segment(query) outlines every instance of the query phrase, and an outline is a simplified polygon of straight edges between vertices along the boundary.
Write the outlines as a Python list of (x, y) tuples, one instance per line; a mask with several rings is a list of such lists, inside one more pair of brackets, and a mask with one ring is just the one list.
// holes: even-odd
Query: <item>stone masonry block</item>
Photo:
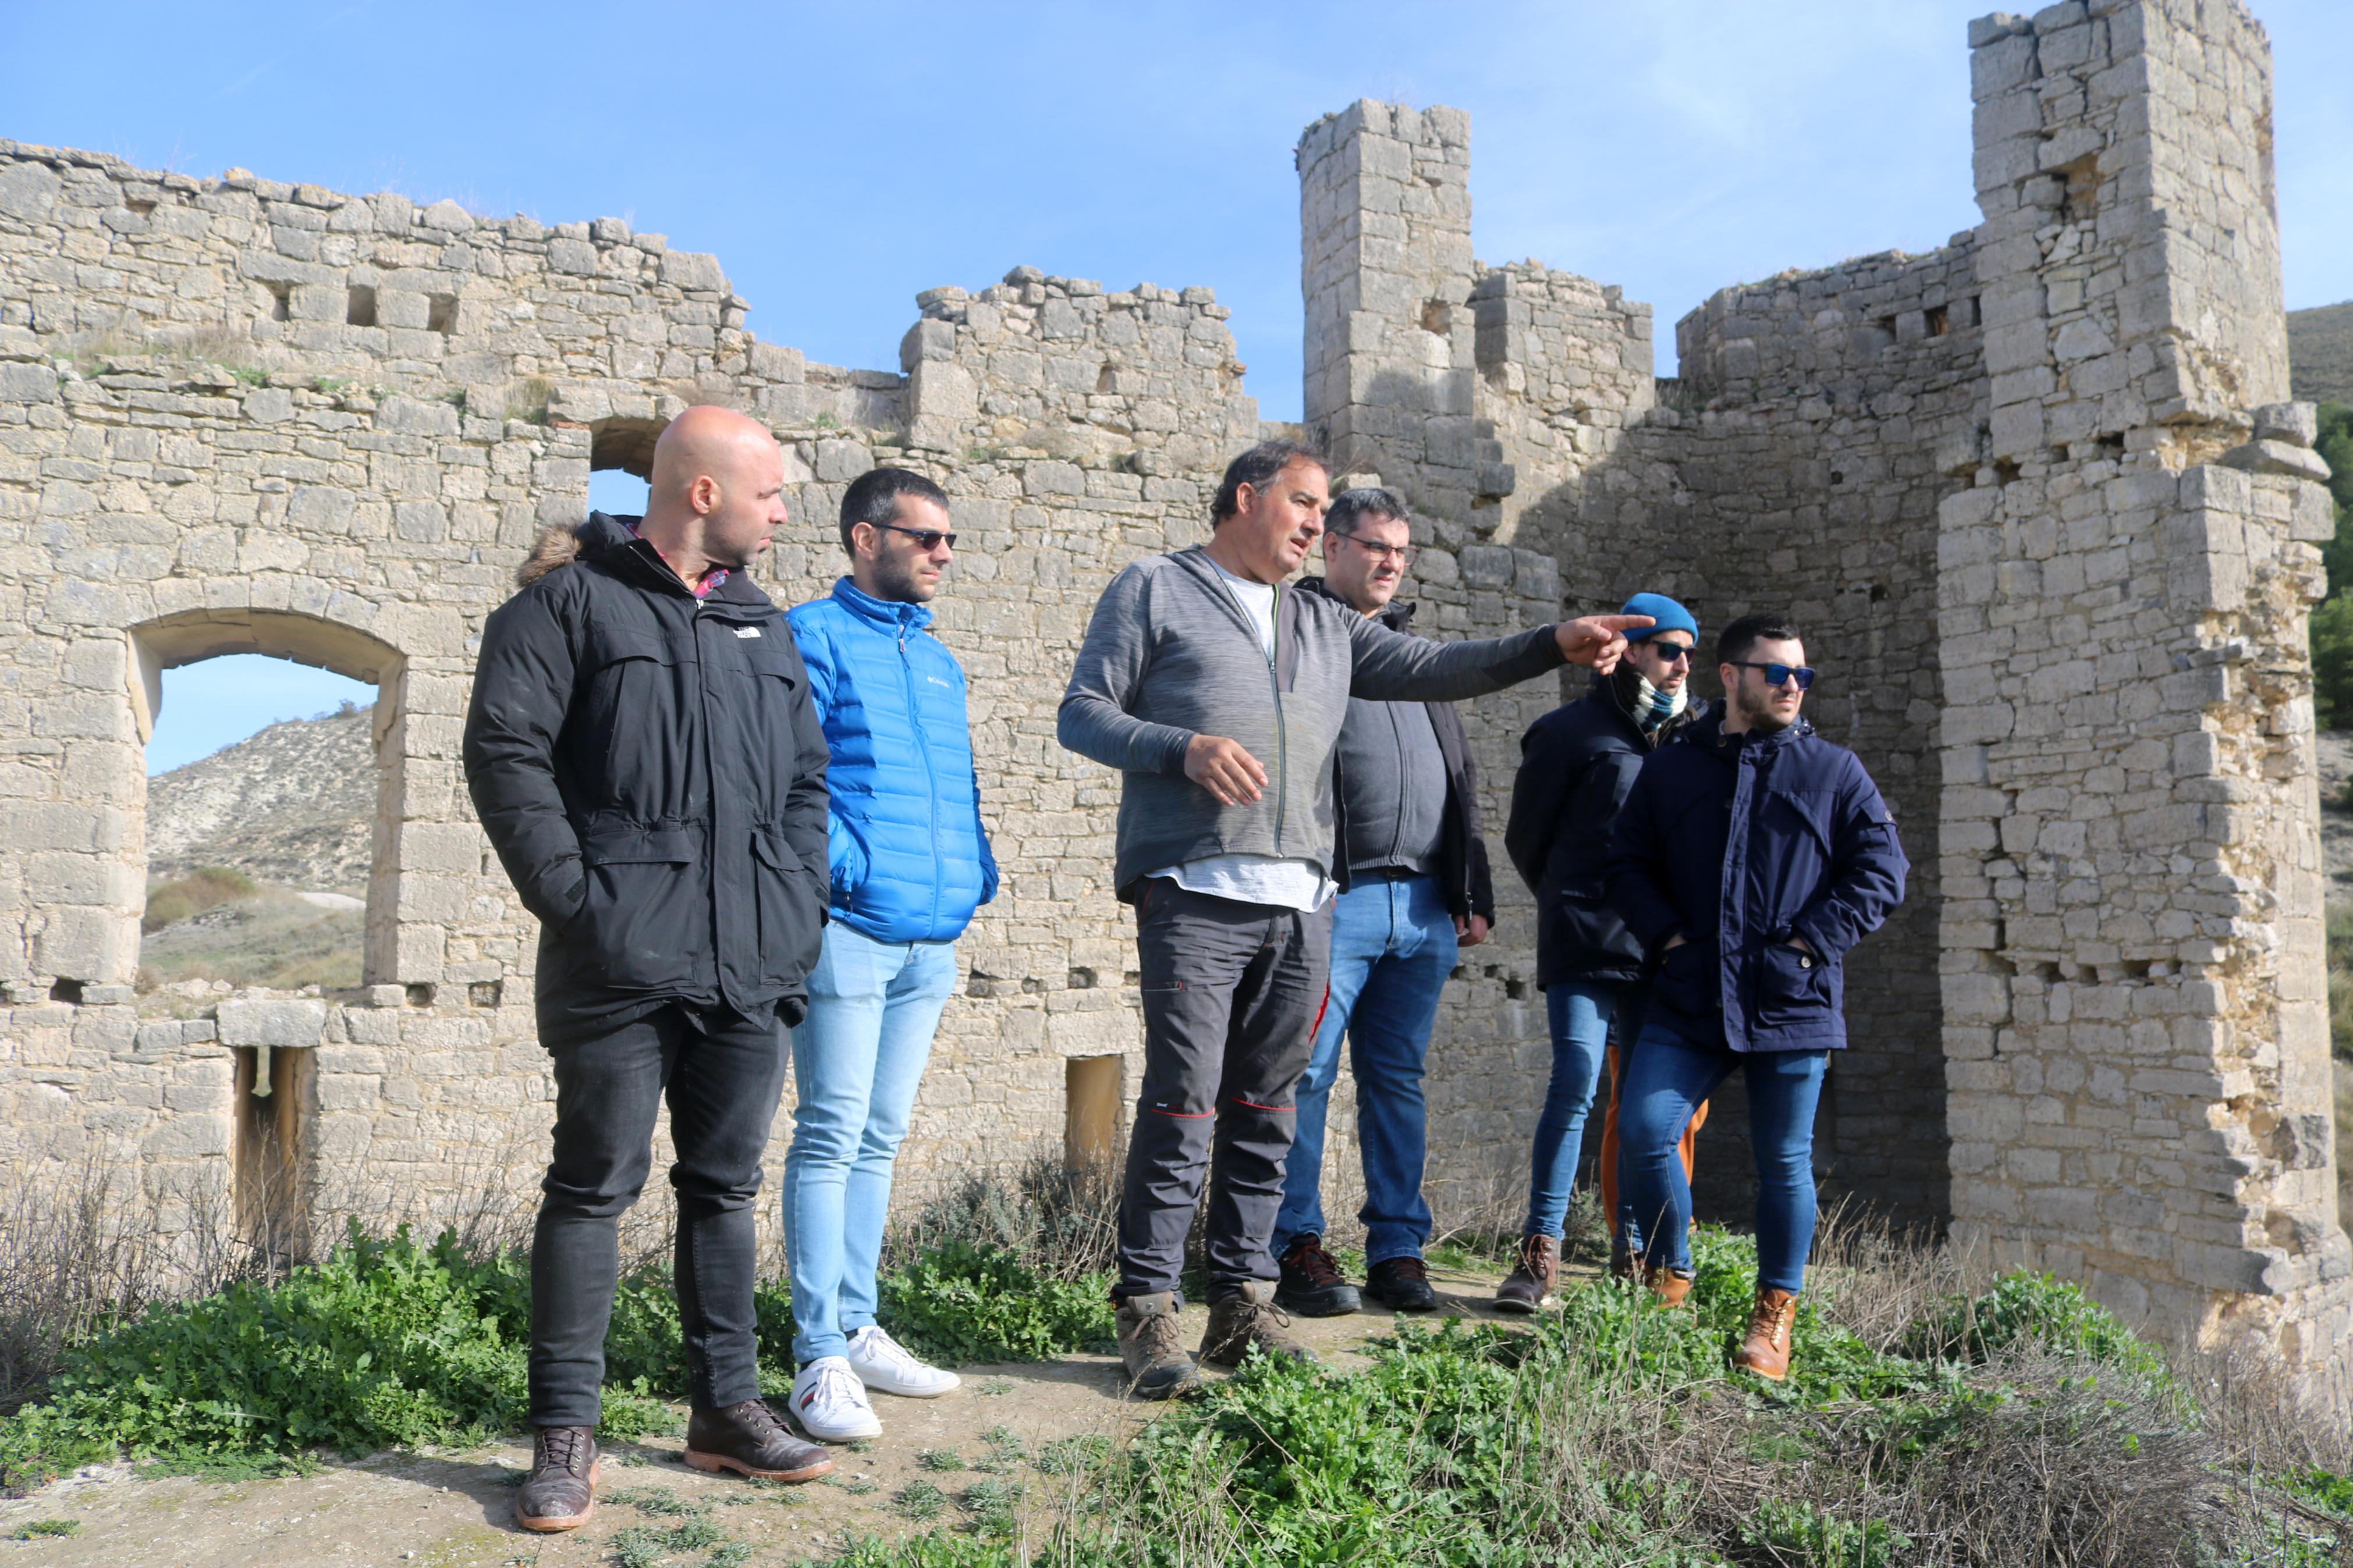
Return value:
[(324, 1030), (328, 1004), (317, 999), (261, 1000), (237, 998), (219, 1003), (216, 1013), (220, 1044), (232, 1047), (269, 1047), (275, 1048), (307, 1048), (318, 1046)]

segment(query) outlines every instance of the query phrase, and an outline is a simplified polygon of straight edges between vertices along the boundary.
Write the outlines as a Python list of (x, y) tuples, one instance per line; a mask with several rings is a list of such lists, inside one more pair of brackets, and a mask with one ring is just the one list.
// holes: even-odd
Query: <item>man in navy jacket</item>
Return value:
[(1693, 1277), (1687, 1237), (1691, 1195), (1675, 1144), (1693, 1110), (1734, 1069), (1744, 1073), (1757, 1171), (1757, 1290), (1749, 1331), (1734, 1362), (1776, 1382), (1787, 1375), (1789, 1330), (1815, 1223), (1811, 1131), (1829, 1052), (1844, 1047), (1844, 956), (1901, 902), (1908, 866), (1891, 815), (1859, 758), (1818, 735), (1799, 712), (1812, 678), (1798, 627), (1784, 616), (1760, 614), (1734, 620), (1718, 637), (1716, 657), (1726, 698), (1722, 715), (1689, 727), (1646, 761), (1614, 828), (1609, 895), (1653, 967), (1646, 1021), (1633, 1052), (1620, 1110), (1620, 1184), (1646, 1235), (1647, 1281), (1664, 1301), (1681, 1302)]
[(944, 493), (926, 477), (886, 467), (860, 476), (844, 493), (839, 532), (852, 569), (827, 598), (797, 606), (788, 617), (828, 744), (829, 916), (820, 957), (808, 977), (807, 1016), (792, 1032), (797, 1100), (783, 1190), (798, 1370), (788, 1408), (807, 1434), (827, 1441), (856, 1441), (881, 1431), (866, 1392), (929, 1398), (958, 1386), (955, 1374), (923, 1363), (876, 1324), (878, 1264), (894, 1163), (941, 1015), (958, 977), (954, 942), (997, 888), (997, 871), (979, 810), (962, 668), (926, 628), (954, 544)]

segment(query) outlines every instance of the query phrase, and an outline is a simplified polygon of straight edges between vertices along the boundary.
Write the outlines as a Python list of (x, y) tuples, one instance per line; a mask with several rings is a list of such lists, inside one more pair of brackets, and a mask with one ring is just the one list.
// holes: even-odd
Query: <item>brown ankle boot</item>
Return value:
[(1665, 1308), (1679, 1308), (1684, 1305), (1694, 1281), (1694, 1275), (1663, 1264), (1646, 1266), (1642, 1280), (1659, 1306)]
[(1750, 1322), (1741, 1348), (1732, 1356), (1733, 1363), (1767, 1380), (1780, 1382), (1787, 1378), (1791, 1354), (1791, 1336), (1798, 1297), (1793, 1292), (1759, 1287), (1757, 1294)]
[(1235, 1292), (1211, 1302), (1208, 1327), (1198, 1355), (1203, 1363), (1229, 1369), (1239, 1369), (1251, 1348), (1256, 1347), (1262, 1354), (1312, 1362), (1316, 1359), (1310, 1349), (1283, 1332), (1290, 1320), (1273, 1305), (1273, 1288), (1265, 1282), (1253, 1280), (1243, 1283)]
[(1550, 1235), (1535, 1234), (1522, 1237), (1514, 1267), (1497, 1289), (1493, 1305), (1498, 1311), (1525, 1314), (1534, 1312), (1553, 1300), (1559, 1275), (1558, 1242)]
[(533, 1464), (515, 1496), (515, 1521), (524, 1530), (543, 1532), (567, 1531), (586, 1522), (595, 1512), (594, 1491), (601, 1461), (591, 1428), (545, 1426), (535, 1429)]

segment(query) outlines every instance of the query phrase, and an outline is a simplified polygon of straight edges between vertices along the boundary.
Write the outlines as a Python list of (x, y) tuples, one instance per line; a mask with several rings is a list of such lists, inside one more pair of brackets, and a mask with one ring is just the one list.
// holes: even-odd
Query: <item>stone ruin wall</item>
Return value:
[[(1678, 326), (1683, 378), (1654, 383), (1650, 309), (1572, 273), (1472, 257), (1465, 115), (1364, 102), (1311, 126), (1300, 143), (1307, 433), (1346, 475), (1398, 485), (1417, 506), (1423, 627), (1483, 635), (1664, 588), (1715, 626), (1753, 607), (1792, 609), (1828, 673), (1810, 714), (1866, 759), (1898, 814), (1915, 870), (1907, 907), (1859, 956), (1848, 999), (1859, 1047), (1836, 1064), (1819, 1142), (1825, 1184), (2010, 1263), (2057, 1269), (2156, 1331), (2213, 1342), (2249, 1330), (2323, 1392), (2353, 1303), (2333, 1190), (2306, 613), (2331, 515), (2284, 380), (2263, 36), (2235, 3), (2100, 0), (1972, 26), (1981, 226), (1926, 257), (1894, 253), (1725, 290)], [(164, 1187), (222, 1189), (253, 1132), (227, 1043), (308, 1045), (287, 1070), (316, 1204), (348, 1205), (336, 1179), (442, 1198), (535, 1164), (547, 1091), (527, 1007), (531, 935), (468, 813), (454, 759), (473, 634), (541, 522), (578, 515), (591, 467), (641, 467), (651, 434), (690, 398), (730, 402), (766, 419), (797, 465), (797, 524), (763, 576), (783, 603), (824, 591), (840, 486), (873, 461), (905, 461), (943, 479), (966, 538), (941, 629), (972, 672), (975, 726), (1005, 891), (975, 926), (906, 1156), (912, 1187), (1060, 1139), (1069, 1061), (1127, 1065), (1138, 1040), (1124, 921), (1103, 882), (1116, 782), (1052, 743), (1053, 705), (1099, 586), (1128, 558), (1193, 541), (1222, 460), (1262, 432), (1212, 296), (1014, 273), (985, 291), (930, 290), (894, 374), (828, 368), (751, 338), (718, 266), (608, 219), (555, 228), (253, 180), (155, 176), (91, 155), (0, 145), (0, 626), (10, 679), (0, 693), (2, 982), (0, 1138), (18, 1158), (94, 1152)], [(243, 647), (381, 678), (384, 799), (364, 988), (315, 1002), (257, 998), (180, 1021), (130, 994), (142, 881), (140, 737), (157, 666)], [(1432, 1188), (1442, 1215), (1514, 1207), (1548, 1052), (1525, 893), (1504, 868), (1498, 935), (1457, 972), (1431, 1052)], [(1520, 732), (1576, 680), (1467, 705), (1492, 837), (1499, 839)], [(1704, 1142), (1703, 1199), (1736, 1213), (1748, 1194), (1736, 1092)], [(1344, 1077), (1329, 1174), (1353, 1186)]]
[[(1650, 361), (1648, 314), (1583, 279), (1470, 258), (1467, 125), (1457, 113), (1362, 103), (1312, 128), (1300, 144), (1305, 230), (1341, 237), (1307, 247), (1307, 423), (1345, 464), (1402, 485), (1437, 538), (1465, 531), (1531, 583), (1550, 557), (1567, 608), (1597, 611), (1645, 586), (1683, 596), (1712, 628), (1755, 607), (1792, 610), (1830, 673), (1810, 715), (1865, 758), (1898, 815), (1915, 868), (1907, 906), (1859, 955), (1847, 1003), (1859, 1046), (1835, 1064), (1817, 1147), (1826, 1190), (1937, 1228), (2002, 1264), (2053, 1268), (2156, 1331), (2214, 1345), (2252, 1331), (2323, 1396), (2346, 1397), (2337, 1350), (2353, 1333), (2347, 1241), (2335, 1207), (2306, 616), (2331, 520), (2306, 412), (2286, 405), (2265, 38), (2236, 4), (2103, 0), (1972, 26), (1980, 226), (1929, 256), (1885, 255), (1722, 291), (1679, 325), (1680, 381), (1630, 385), (1618, 372)], [(1742, 1213), (1751, 1186), (1736, 1089), (1704, 1143), (1703, 1204)], [(1535, 1081), (1541, 1037), (1488, 1041), (1456, 1069), (1482, 1087)], [(1536, 1108), (1526, 1091), (1482, 1101), (1514, 1155)], [(1479, 731), (1491, 775), (1511, 765), (1510, 721)]]
[[(313, 1213), (448, 1212), (536, 1178), (550, 1093), (529, 1005), (535, 937), (471, 816), (457, 755), (477, 636), (542, 524), (581, 515), (591, 468), (643, 468), (653, 433), (690, 400), (723, 401), (764, 417), (786, 444), (797, 521), (761, 576), (785, 605), (824, 593), (839, 569), (833, 521), (845, 482), (878, 461), (912, 463), (947, 485), (964, 539), (940, 630), (971, 670), (976, 742), (1005, 883), (965, 942), (969, 980), (948, 1010), (907, 1158), (912, 1184), (1061, 1143), (1068, 1058), (1124, 1058), (1138, 1044), (1124, 920), (1105, 882), (1116, 784), (1053, 743), (1060, 687), (1100, 585), (1130, 558), (1195, 541), (1225, 458), (1261, 433), (1219, 308), (1207, 289), (1109, 291), (1023, 268), (983, 291), (931, 290), (892, 373), (840, 370), (753, 339), (718, 264), (608, 219), (554, 227), (255, 179), (158, 175), (93, 155), (0, 143), (0, 795), (9, 830), (0, 858), (0, 1153), (26, 1167), (135, 1173), (170, 1230), (229, 1199), (236, 1168), (287, 1163)], [(280, 654), (376, 682), (380, 801), (363, 988), (323, 999), (244, 995), (216, 1007), (132, 992), (144, 879), (142, 748), (165, 666), (235, 650)], [(247, 1095), (257, 1060), (276, 1060), (274, 1104)]]

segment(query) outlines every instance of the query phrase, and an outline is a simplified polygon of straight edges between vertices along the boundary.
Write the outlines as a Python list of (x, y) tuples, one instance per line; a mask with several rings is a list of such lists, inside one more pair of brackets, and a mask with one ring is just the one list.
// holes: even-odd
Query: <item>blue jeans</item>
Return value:
[(1829, 1053), (1825, 1050), (1735, 1054), (1719, 1044), (1701, 1044), (1656, 1023), (1646, 1026), (1633, 1052), (1620, 1104), (1620, 1177), (1624, 1196), (1649, 1236), (1645, 1262), (1689, 1270), (1690, 1191), (1676, 1146), (1695, 1108), (1736, 1068), (1745, 1076), (1758, 1186), (1755, 1220), (1759, 1288), (1799, 1291), (1816, 1221), (1816, 1194), (1810, 1158), (1813, 1125)]
[(1628, 985), (1611, 981), (1553, 984), (1546, 992), (1552, 1042), (1552, 1064), (1547, 1091), (1535, 1132), (1528, 1213), (1523, 1235), (1563, 1236), (1587, 1120), (1596, 1095), (1611, 1019), (1626, 997)]
[(879, 1255), (887, 1215), (894, 1163), (944, 1006), (957, 980), (954, 942), (878, 942), (836, 921), (826, 926), (820, 959), (809, 976), (807, 1015), (791, 1035), (797, 1098), (794, 1133), (785, 1164), (783, 1196), (797, 1363), (846, 1353), (848, 1335), (875, 1321)]
[(1347, 1036), (1357, 1089), (1357, 1118), (1367, 1197), (1358, 1217), (1367, 1226), (1366, 1264), (1420, 1255), (1432, 1221), (1421, 1191), (1426, 1152), (1424, 1062), (1442, 986), (1459, 960), (1455, 929), (1434, 877), (1363, 882), (1335, 900), (1328, 993), (1305, 1072), (1296, 1092), (1296, 1134), (1286, 1163), (1283, 1196), (1271, 1247), (1278, 1259), (1298, 1237), (1325, 1233), (1319, 1189), (1330, 1093), (1337, 1076), (1341, 1037)]

